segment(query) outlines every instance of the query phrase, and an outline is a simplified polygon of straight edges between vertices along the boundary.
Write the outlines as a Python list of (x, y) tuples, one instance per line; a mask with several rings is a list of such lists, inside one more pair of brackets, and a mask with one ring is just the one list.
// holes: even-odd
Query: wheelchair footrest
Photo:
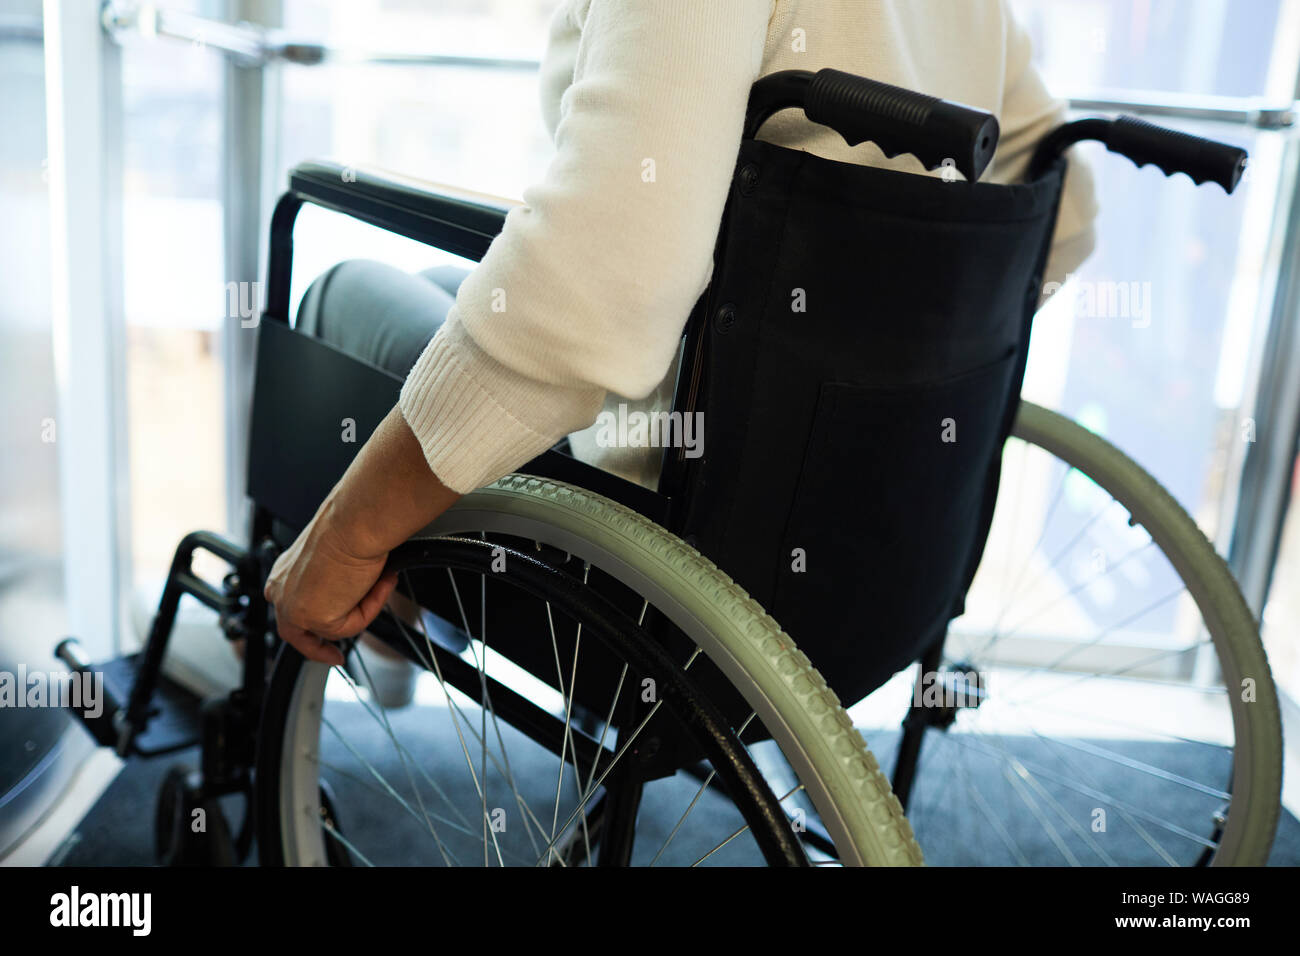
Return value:
[[(144, 756), (160, 755), (197, 745), (201, 739), (200, 697), (182, 685), (160, 673), (157, 679), (146, 725), (136, 737), (133, 750)], [(123, 701), (129, 699), (130, 689), (135, 680), (140, 655), (133, 654), (104, 663), (105, 684), (114, 686), (114, 696)]]
[[(160, 673), (153, 692), (145, 726), (134, 737), (130, 752), (147, 757), (160, 755), (198, 745), (201, 734), (200, 706), (202, 702), (198, 695)], [(96, 688), (98, 699), (89, 701), (91, 708), (71, 710), (101, 745), (116, 747), (119, 725), (137, 677), (140, 655), (134, 654), (86, 667), (98, 685), (102, 673), (102, 685)]]

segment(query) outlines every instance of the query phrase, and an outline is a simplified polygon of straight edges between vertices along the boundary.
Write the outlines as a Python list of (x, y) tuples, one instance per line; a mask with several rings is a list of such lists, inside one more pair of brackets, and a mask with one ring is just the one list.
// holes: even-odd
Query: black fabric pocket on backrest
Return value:
[[(691, 328), (704, 347), (679, 396), (705, 415), (708, 435), (702, 459), (676, 458), (664, 486), (675, 499), (671, 524), (768, 610), (804, 651), (842, 700), (855, 703), (932, 643), (961, 604), (984, 545), (997, 485), (996, 455), (1016, 404), (1061, 181), (1061, 168), (1033, 184), (945, 183), (940, 179), (836, 162), (748, 139), (742, 144), (707, 293), (697, 305)], [(792, 570), (792, 549), (806, 549), (807, 570)], [(957, 441), (942, 442), (943, 418), (953, 418)]]
[[(824, 672), (837, 675), (841, 697), (855, 701), (912, 661), (960, 609), (977, 526), (998, 448), (1015, 354), (973, 371), (932, 384), (871, 386), (829, 381), (821, 387), (813, 428), (783, 538), (771, 612)], [(796, 549), (803, 549), (804, 568), (800, 571)]]

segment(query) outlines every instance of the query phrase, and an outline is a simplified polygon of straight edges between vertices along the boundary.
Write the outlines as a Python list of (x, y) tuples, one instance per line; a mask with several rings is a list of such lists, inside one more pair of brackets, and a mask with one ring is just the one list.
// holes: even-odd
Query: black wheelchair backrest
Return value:
[(703, 361), (686, 372), (700, 380), (678, 391), (684, 403), (692, 393), (706, 425), (703, 457), (670, 461), (666, 487), (685, 503), (679, 530), (771, 612), (845, 700), (856, 700), (915, 658), (960, 610), (992, 517), (1001, 446), (1011, 426), (1062, 181), (1062, 162), (1030, 184), (1004, 186), (928, 177), (840, 163), (751, 139), (741, 149), (717, 252), (712, 285), (691, 319)]

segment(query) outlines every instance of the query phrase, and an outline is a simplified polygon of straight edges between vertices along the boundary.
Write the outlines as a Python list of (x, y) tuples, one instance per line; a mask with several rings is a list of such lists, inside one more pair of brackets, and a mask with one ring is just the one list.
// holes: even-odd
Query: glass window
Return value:
[(1013, 9), (1034, 40), (1036, 58), (1051, 88), (1063, 95), (1094, 91), (1103, 88), (1217, 96), (1268, 96), (1288, 102), (1294, 95), (1296, 55), (1300, 45), (1300, 10), (1283, 0), (1011, 0)]
[[(202, 44), (124, 35), (122, 52), (124, 177), (123, 184), (123, 250), (133, 577), (155, 600), (178, 540), (194, 528), (225, 528), (223, 383), (218, 332), (223, 314), (223, 227), (221, 201), (221, 118), (223, 57)], [(184, 0), (167, 4), (167, 9), (214, 18), (223, 16), (223, 3)]]
[[(376, 165), (411, 176), (513, 198), (542, 176), (552, 147), (541, 119), (536, 72), (530, 69), (341, 63), (284, 70), (277, 186), (285, 182), (289, 169), (305, 160), (328, 157), (349, 165)], [(396, 0), (367, 0), (346, 4), (291, 0), (285, 4), (285, 28), (292, 34), (317, 38), (348, 51), (467, 56), (540, 61), (544, 51), (547, 24), (559, 0), (501, 0), (429, 4)], [(459, 261), (453, 257), (309, 207), (302, 212), (296, 232), (292, 310), (296, 308), (310, 280), (343, 257), (372, 257), (411, 271)]]
[[(535, 71), (529, 69), (345, 63), (312, 68), (285, 68), (281, 154), (283, 170), (304, 159), (330, 156), (354, 164), (374, 163), (415, 176), (514, 197), (541, 173), (551, 145), (541, 121)], [(367, 0), (343, 5), (307, 0), (289, 0), (285, 12), (286, 29), (316, 36), (357, 53), (404, 53), (539, 60), (544, 52), (546, 24), (558, 0), (426, 5)]]
[[(1248, 177), (1231, 196), (1215, 185), (1196, 186), (1183, 174), (1168, 179), (1152, 165), (1140, 169), (1095, 142), (1080, 147), (1093, 167), (1101, 207), (1095, 252), (1049, 300), (1036, 318), (1023, 397), (1072, 417), (1127, 452), (1173, 494), (1221, 551), (1226, 551), (1236, 513), (1242, 464), (1253, 435), (1256, 378), (1278, 273), (1271, 243), (1281, 227), (1277, 210), (1286, 204), (1283, 151), (1289, 135), (1230, 124), (1156, 119), (1167, 126), (1245, 147), (1252, 154)], [(1022, 20), (1034, 38), (1036, 59), (1055, 94), (1095, 95), (1102, 89), (1141, 101), (1146, 90), (1205, 96), (1270, 94), (1281, 74), (1295, 82), (1297, 44), (1275, 41), (1274, 30), (1295, 14), (1295, 4), (1191, 2), (1186, 3), (1014, 0)], [(1198, 639), (1183, 599), (1145, 607), (1138, 600), (1174, 591), (1171, 568), (1133, 547), (1134, 530), (1122, 522), (1096, 521), (1075, 539), (1060, 537), (1079, 528), (1097, 505), (1086, 481), (1067, 481), (1059, 508), (1048, 509), (1056, 476), (1046, 470), (1035, 480), (1017, 469), (1008, 480), (980, 579), (992, 596), (1004, 536), (1018, 534), (1039, 537), (1041, 554), (1060, 557), (1036, 580), (1047, 608), (1075, 607), (1075, 616), (1059, 613), (1032, 622), (1043, 640), (1085, 641), (1105, 632), (1108, 660), (1116, 660), (1114, 645), (1187, 647)], [(984, 607), (978, 583), (965, 623), (1002, 613), (997, 606)], [(1111, 578), (1130, 583), (1135, 594), (1110, 591)]]
[(1167, 180), (1153, 165), (1140, 169), (1096, 143), (1082, 146), (1095, 172), (1100, 204), (1097, 247), (1075, 276), (1050, 298), (1036, 319), (1024, 397), (1074, 417), (1134, 456), (1190, 511), (1213, 541), (1227, 541), (1254, 395), (1248, 388), (1268, 310), (1272, 276), (1265, 260), (1280, 169), (1280, 135), (1241, 127), (1183, 122), (1177, 128), (1242, 145), (1250, 151), (1257, 171), (1229, 197), (1216, 185), (1195, 186), (1182, 174)]
[[(0, 0), (0, 17), (9, 29), (0, 38), (0, 99), (5, 105), (5, 134), (0, 140), (0, 271), (6, 295), (0, 297), (0, 355), (4, 359), (0, 381), (0, 465), (0, 671), (16, 682), (22, 670), (53, 672), (52, 645), (65, 628), (59, 481), (57, 399), (52, 332), (50, 216), (46, 178), (45, 70), (40, 36), (41, 4), (36, 0)], [(0, 707), (0, 809), (0, 842), (0, 854), (22, 824), (15, 818), (17, 785), (44, 768), (69, 722), (62, 712), (46, 708)]]
[[(1267, 257), (1282, 169), (1284, 135), (1233, 125), (1167, 120), (1164, 124), (1248, 148), (1252, 165), (1247, 179), (1231, 197), (1212, 185), (1196, 188), (1181, 174), (1167, 181), (1152, 165), (1140, 170), (1095, 143), (1082, 147), (1096, 173), (1100, 208), (1097, 250), (1038, 316), (1025, 396), (1082, 421), (1139, 459), (1195, 517), (1212, 540), (1226, 547), (1254, 398), (1252, 383), (1276, 274)], [(1230, 4), (1216, 0), (1013, 0), (1014, 10), (1034, 40), (1036, 62), (1057, 95), (1097, 95), (1101, 90), (1140, 100), (1146, 91), (1193, 96), (1271, 96), (1286, 102), (1293, 96), (1300, 32), (1295, 5), (1272, 0)]]

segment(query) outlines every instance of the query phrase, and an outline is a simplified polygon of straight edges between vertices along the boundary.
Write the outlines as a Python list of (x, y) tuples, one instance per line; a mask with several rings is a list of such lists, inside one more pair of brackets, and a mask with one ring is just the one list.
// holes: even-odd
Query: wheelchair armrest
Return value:
[(376, 226), (472, 260), (480, 260), (494, 237), (501, 231), (506, 214), (520, 202), (422, 180), (371, 167), (352, 167), (331, 161), (308, 161), (295, 166), (290, 173), (290, 191), (306, 202), (340, 212)]

